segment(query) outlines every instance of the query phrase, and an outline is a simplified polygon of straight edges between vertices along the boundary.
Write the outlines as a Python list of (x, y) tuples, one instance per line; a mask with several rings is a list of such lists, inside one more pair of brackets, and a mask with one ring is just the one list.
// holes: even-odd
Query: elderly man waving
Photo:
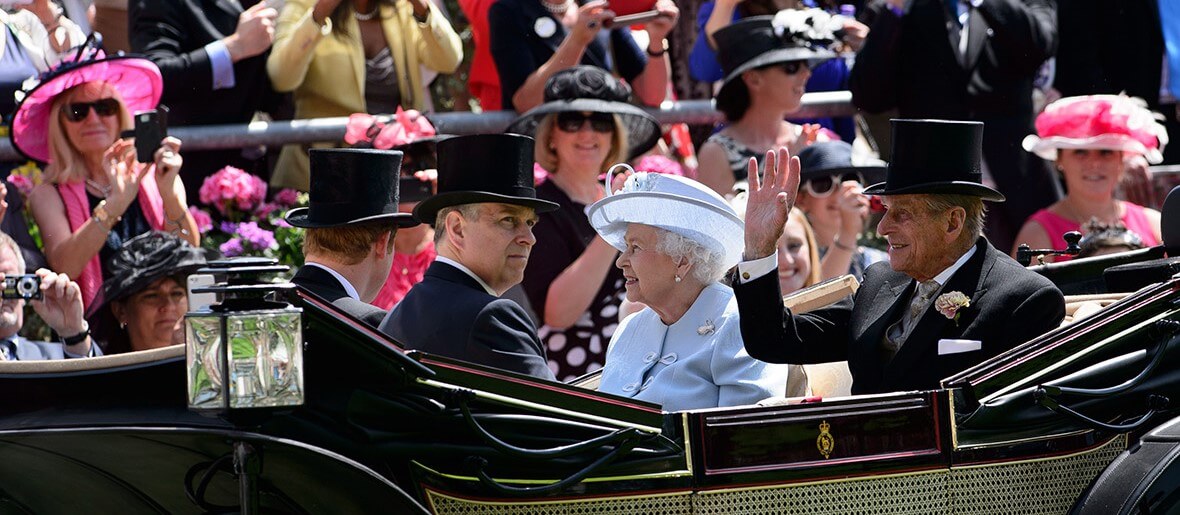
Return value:
[(806, 364), (848, 360), (853, 378), (852, 393), (861, 394), (938, 388), (940, 380), (1055, 328), (1065, 315), (1062, 293), (1047, 279), (1022, 267), (982, 237), (984, 200), (1003, 201), (1003, 195), (981, 184), (980, 163), (983, 123), (931, 120), (893, 120), (893, 161), (889, 166), (886, 182), (869, 187), (864, 193), (880, 195), (887, 210), (877, 229), (888, 241), (890, 262), (875, 264), (865, 271), (864, 284), (853, 299), (799, 316), (783, 308), (776, 275), (775, 245), (798, 190), (800, 164), (781, 148), (760, 182), (754, 169), (746, 219), (745, 261), (739, 264), (735, 293), (739, 306), (742, 333), (749, 355), (768, 362)]

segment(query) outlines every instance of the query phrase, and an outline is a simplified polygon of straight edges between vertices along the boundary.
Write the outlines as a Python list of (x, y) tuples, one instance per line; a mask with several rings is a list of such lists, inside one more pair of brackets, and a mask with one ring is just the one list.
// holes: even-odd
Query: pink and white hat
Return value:
[(120, 93), (127, 110), (131, 113), (153, 109), (158, 105), (163, 89), (162, 77), (158, 67), (146, 58), (123, 55), (109, 57), (89, 39), (79, 50), (73, 59), (67, 58), (61, 64), (39, 76), (28, 79), (21, 90), (15, 93), (18, 104), (12, 123), (11, 139), (14, 146), (20, 153), (31, 159), (46, 163), (51, 161), (48, 141), (51, 105), (58, 95), (76, 86), (90, 82), (103, 82), (110, 85)]
[(1035, 121), (1037, 134), (1027, 136), (1022, 143), (1023, 148), (1047, 160), (1056, 160), (1058, 149), (1101, 149), (1125, 151), (1141, 154), (1153, 165), (1162, 162), (1162, 150), (1168, 142), (1167, 132), (1142, 100), (1122, 95), (1090, 95), (1063, 98), (1048, 105)]

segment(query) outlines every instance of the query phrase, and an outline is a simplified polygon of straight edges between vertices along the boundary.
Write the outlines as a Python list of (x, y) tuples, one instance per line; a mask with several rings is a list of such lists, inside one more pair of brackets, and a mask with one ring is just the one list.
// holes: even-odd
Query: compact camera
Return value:
[(42, 299), (42, 293), (40, 289), (41, 278), (32, 274), (7, 277), (4, 278), (2, 297), (4, 299), (23, 299), (27, 300), (34, 299), (38, 300)]

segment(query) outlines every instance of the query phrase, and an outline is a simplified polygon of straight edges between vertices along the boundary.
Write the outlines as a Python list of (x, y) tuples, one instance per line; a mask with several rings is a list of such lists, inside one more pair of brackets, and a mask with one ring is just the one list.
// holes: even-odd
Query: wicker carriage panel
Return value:
[(427, 490), (427, 499), (433, 512), (440, 515), (603, 515), (612, 514), (653, 514), (688, 515), (692, 514), (691, 501), (691, 494), (687, 492), (669, 495), (598, 498), (534, 503), (475, 502), (450, 496)]

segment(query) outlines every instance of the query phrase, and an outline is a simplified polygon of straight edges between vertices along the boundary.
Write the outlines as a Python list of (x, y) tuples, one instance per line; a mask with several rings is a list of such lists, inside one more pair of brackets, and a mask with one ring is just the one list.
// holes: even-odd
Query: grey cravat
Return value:
[(909, 308), (903, 316), (887, 330), (883, 347), (888, 359), (892, 359), (901, 347), (923, 313), (929, 306), (931, 300), (938, 291), (941, 285), (937, 281), (929, 280), (919, 284), (911, 299)]

